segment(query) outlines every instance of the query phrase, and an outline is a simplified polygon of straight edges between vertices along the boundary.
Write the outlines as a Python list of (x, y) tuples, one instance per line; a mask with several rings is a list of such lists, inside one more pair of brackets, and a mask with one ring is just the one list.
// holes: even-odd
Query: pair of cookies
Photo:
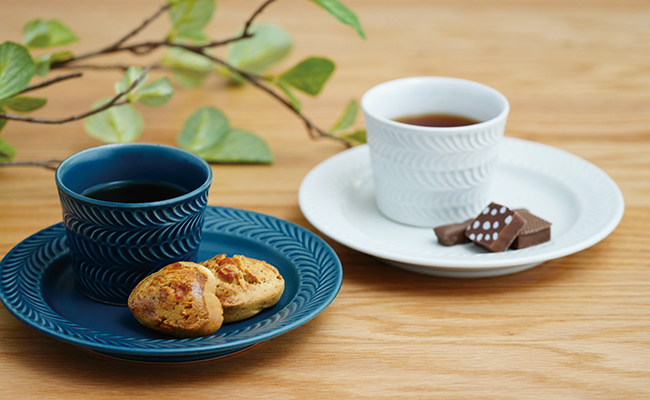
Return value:
[(223, 253), (201, 263), (185, 262), (178, 262), (165, 267), (141, 281), (133, 290), (128, 300), (128, 307), (139, 322), (147, 327), (163, 333), (179, 337), (193, 337), (209, 335), (217, 331), (224, 323), (235, 322), (254, 316), (264, 309), (275, 305), (279, 300), (284, 290), (284, 280), (278, 270), (266, 262), (239, 255), (228, 257)]

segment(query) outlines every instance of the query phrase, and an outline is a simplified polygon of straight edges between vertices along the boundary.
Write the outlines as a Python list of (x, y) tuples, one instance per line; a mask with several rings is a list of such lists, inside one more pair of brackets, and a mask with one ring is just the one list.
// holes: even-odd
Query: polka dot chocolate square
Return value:
[(466, 227), (465, 236), (475, 243), (493, 252), (499, 252), (507, 250), (514, 241), (524, 224), (523, 218), (515, 212), (504, 206), (495, 203), (491, 203)]

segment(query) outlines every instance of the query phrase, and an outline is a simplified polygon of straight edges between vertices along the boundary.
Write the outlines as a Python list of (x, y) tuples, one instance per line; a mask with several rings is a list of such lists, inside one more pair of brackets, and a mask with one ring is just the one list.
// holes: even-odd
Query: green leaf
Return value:
[(169, 35), (171, 40), (182, 40), (187, 39), (193, 42), (204, 42), (209, 39), (203, 32), (203, 30), (211, 20), (216, 6), (215, 0), (168, 0), (168, 4), (170, 5), (169, 12), (173, 28)]
[(172, 47), (164, 54), (161, 61), (162, 65), (172, 70), (172, 76), (175, 82), (186, 88), (191, 88), (199, 86), (214, 70), (214, 65), (213, 61), (201, 55), (182, 48)]
[[(12, 161), (16, 154), (16, 151), (14, 147), (8, 142), (2, 138), (0, 136), (0, 162), (8, 162)], [(0, 129), (2, 128), (0, 122)]]
[[(270, 67), (285, 59), (290, 52), (292, 47), (292, 40), (289, 34), (279, 26), (271, 24), (263, 24), (251, 27), (250, 31), (254, 35), (250, 38), (235, 42), (230, 49), (228, 60), (230, 64), (238, 69), (251, 74), (261, 74)], [(239, 83), (237, 77), (233, 76), (234, 80)]]
[(49, 36), (47, 32), (47, 24), (45, 20), (38, 18), (40, 19), (35, 19), (28, 22), (24, 25), (22, 33), (23, 33), (23, 40), (27, 47), (32, 48), (39, 48), (46, 47), (49, 42)]
[(11, 42), (5, 42), (0, 45), (0, 100), (12, 97), (26, 88), (34, 75), (35, 71), (35, 65), (29, 53), (26, 48), (18, 44)]
[(50, 71), (51, 62), (50, 59), (50, 55), (41, 55), (43, 56), (39, 56), (34, 59), (35, 65), (35, 71), (36, 75), (41, 76), (46, 76)]
[[(140, 67), (134, 66), (130, 66), (125, 73), (120, 81), (115, 84), (114, 89), (116, 94), (122, 93), (128, 89), (135, 82), (143, 76), (144, 70)], [(137, 98), (137, 93), (145, 84), (148, 78), (146, 75), (134, 88), (127, 93), (126, 97), (129, 101), (133, 101)]]
[(207, 161), (215, 163), (260, 164), (271, 164), (273, 161), (273, 156), (271, 151), (267, 144), (258, 136), (252, 133), (236, 128), (234, 128), (228, 131), (224, 139), (215, 145), (200, 152), (197, 154)]
[(357, 15), (340, 2), (337, 0), (310, 0), (324, 9), (344, 24), (348, 25), (355, 29), (359, 36), (366, 40), (366, 37)]
[(348, 128), (353, 124), (356, 119), (358, 112), (358, 104), (356, 100), (352, 98), (347, 105), (343, 113), (337, 122), (330, 128), (329, 132), (334, 132), (344, 130)]
[(214, 71), (214, 64), (212, 60), (204, 56), (188, 50), (178, 47), (170, 47), (163, 56), (161, 62), (163, 66), (173, 69), (190, 70), (192, 71), (209, 73)]
[(40, 18), (29, 21), (23, 28), (23, 35), (25, 44), (29, 48), (46, 48), (65, 45), (75, 42), (78, 38), (71, 29), (59, 20), (55, 19), (46, 21)]
[(201, 108), (189, 117), (177, 139), (178, 145), (184, 149), (198, 154), (200, 152), (215, 145), (222, 140), (230, 128), (228, 118), (219, 110), (213, 107), (206, 106)]
[(171, 42), (172, 41), (187, 42), (201, 44), (209, 42), (210, 38), (208, 35), (201, 31), (189, 31), (178, 34), (174, 35), (174, 34), (170, 35)]
[(51, 64), (57, 62), (65, 60), (74, 57), (73, 53), (69, 51), (60, 51), (50, 54), (46, 54), (37, 56), (34, 60), (36, 67), (36, 74), (40, 76), (44, 76), (49, 73)]
[(163, 77), (142, 87), (137, 95), (137, 101), (146, 106), (155, 107), (161, 106), (167, 103), (171, 98), (174, 92), (173, 86), (167, 77)]
[[(5, 118), (0, 118), (0, 131), (2, 131), (2, 130), (7, 123), (9, 121)], [(5, 113), (6, 110), (1, 106), (0, 107), (0, 113)]]
[(73, 31), (62, 22), (53, 18), (52, 20), (47, 21), (47, 26), (48, 32), (50, 36), (50, 40), (49, 47), (60, 46), (66, 45), (75, 42), (79, 40)]
[(300, 101), (295, 95), (291, 89), (290, 85), (282, 81), (279, 80), (275, 82), (278, 87), (284, 92), (287, 97), (287, 98), (290, 103), (297, 111), (301, 111), (302, 105)]
[(27, 113), (38, 109), (42, 107), (47, 103), (47, 99), (43, 98), (30, 97), (26, 96), (21, 96), (19, 97), (14, 97), (4, 100), (0, 100), (0, 106), (3, 106), (17, 112)]
[(364, 130), (358, 130), (354, 132), (353, 133), (341, 136), (341, 138), (349, 142), (353, 143), (362, 144), (366, 143), (367, 139), (366, 138), (366, 131)]
[[(143, 119), (139, 111), (129, 104), (114, 106), (84, 119), (84, 127), (88, 134), (93, 137), (107, 143), (112, 143), (131, 142), (137, 139), (143, 131), (144, 124)], [(108, 102), (111, 98), (105, 98), (93, 104), (92, 109), (96, 109), (102, 106)]]
[(304, 92), (313, 96), (318, 94), (334, 70), (334, 64), (330, 59), (315, 57), (311, 57), (304, 60), (292, 68), (281, 75), (279, 79)]
[(204, 82), (208, 75), (185, 70), (178, 70), (176, 71), (172, 71), (172, 78), (174, 82), (183, 88), (190, 89), (198, 87)]

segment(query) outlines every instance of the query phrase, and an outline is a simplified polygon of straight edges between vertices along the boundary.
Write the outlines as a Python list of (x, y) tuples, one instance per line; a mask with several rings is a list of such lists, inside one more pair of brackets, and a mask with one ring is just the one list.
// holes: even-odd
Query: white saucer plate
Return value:
[(505, 275), (529, 269), (550, 260), (576, 253), (594, 245), (609, 235), (619, 223), (624, 213), (624, 201), (620, 189), (608, 175), (596, 166), (572, 154), (546, 145), (514, 138), (505, 138), (500, 153), (499, 161), (491, 190), (491, 200), (513, 209), (526, 208), (534, 214), (551, 222), (551, 241), (524, 249), (495, 253), (490, 253), (473, 244), (467, 244), (448, 247), (439, 245), (432, 229), (413, 227), (397, 223), (381, 215), (375, 205), (369, 150), (366, 144), (342, 152), (324, 161), (309, 172), (302, 182), (299, 193), (300, 208), (309, 222), (324, 234), (348, 247), (378, 258), (391, 265), (414, 272), (445, 277), (473, 278)]

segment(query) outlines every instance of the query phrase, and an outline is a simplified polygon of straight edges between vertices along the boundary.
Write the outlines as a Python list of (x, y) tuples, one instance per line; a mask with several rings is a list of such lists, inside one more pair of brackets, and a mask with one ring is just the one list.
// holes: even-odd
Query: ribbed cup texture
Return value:
[(366, 123), (374, 180), (377, 207), (385, 216), (398, 222), (414, 226), (433, 227), (443, 224), (462, 221), (474, 216), (489, 202), (489, 191), (497, 160), (499, 144), (503, 136), (505, 120), (481, 125), (481, 129), (444, 133), (415, 131), (409, 126), (389, 125), (366, 114)]
[(207, 205), (208, 193), (207, 189), (179, 203), (164, 203), (159, 206), (153, 205), (138, 207), (120, 207), (91, 203), (69, 196), (60, 189), (59, 194), (63, 211), (63, 218), (69, 247), (72, 251), (73, 267), (78, 288), (87, 296), (99, 301), (111, 304), (125, 305), (131, 291), (139, 281), (151, 273), (169, 264), (180, 260), (195, 261), (201, 239), (205, 209)]

